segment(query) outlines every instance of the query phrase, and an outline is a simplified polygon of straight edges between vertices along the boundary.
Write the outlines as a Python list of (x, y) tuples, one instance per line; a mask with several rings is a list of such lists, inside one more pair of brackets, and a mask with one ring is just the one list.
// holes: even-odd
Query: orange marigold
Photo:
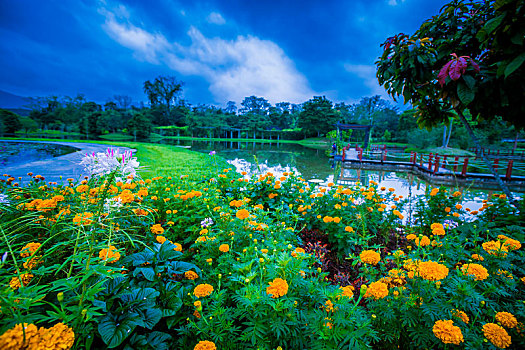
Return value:
[(428, 236), (424, 235), (421, 239), (418, 237), (414, 240), (415, 245), (420, 246), (422, 247), (427, 246), (431, 244), (431, 242)]
[(377, 265), (381, 258), (379, 253), (378, 253), (373, 250), (365, 250), (360, 254), (360, 258), (363, 263), (374, 265)]
[(22, 248), (20, 253), (21, 257), (27, 257), (31, 256), (40, 248), (41, 244), (39, 243), (37, 243), (31, 242), (27, 244)]
[(237, 218), (242, 220), (248, 218), (249, 214), (249, 211), (245, 209), (241, 209), (236, 212), (236, 216)]
[(506, 348), (511, 345), (511, 338), (505, 329), (498, 325), (493, 323), (488, 323), (483, 325), (482, 329), (485, 337), (495, 346), (502, 349)]
[(354, 294), (354, 287), (351, 285), (347, 285), (349, 286), (341, 287), (340, 288), (342, 291), (342, 296), (344, 296), (350, 298), (350, 299), (353, 298)]
[(521, 243), (518, 241), (508, 237), (504, 235), (498, 235), (498, 239), (501, 240), (506, 247), (511, 250), (516, 250), (521, 248)]
[(39, 348), (46, 349), (51, 349), (62, 350), (69, 349), (74, 345), (75, 335), (73, 329), (62, 323), (57, 323), (52, 327), (48, 329), (42, 327), (39, 329), (40, 339), (39, 344)]
[(433, 328), (433, 332), (436, 337), (446, 344), (453, 344), (458, 345), (462, 342), (465, 342), (460, 328), (453, 325), (453, 320), (439, 320), (435, 322)]
[(199, 276), (196, 272), (189, 270), (191, 271), (187, 271), (184, 273), (184, 277), (189, 280), (194, 280), (200, 277)]
[(91, 218), (93, 217), (93, 214), (89, 212), (85, 212), (81, 214), (76, 214), (76, 215), (73, 219), (73, 223), (76, 225), (90, 225), (92, 222)]
[(456, 309), (457, 310), (452, 310), (452, 314), (453, 316), (458, 318), (462, 320), (465, 324), (468, 324), (469, 322), (469, 318), (467, 314), (463, 311)]
[(164, 228), (159, 224), (154, 224), (150, 229), (152, 233), (156, 234), (160, 234), (164, 233)]
[(372, 297), (377, 300), (377, 299), (381, 299), (387, 296), (389, 292), (388, 289), (387, 284), (383, 283), (384, 282), (376, 281), (378, 282), (373, 282), (366, 288), (366, 292), (364, 296), (366, 298)]
[(433, 261), (427, 261), (425, 262), (420, 262), (418, 266), (419, 275), (426, 280), (434, 281), (441, 280), (447, 277), (449, 270), (446, 266)]
[(0, 336), (0, 348), (6, 350), (13, 350), (33, 348), (37, 348), (40, 339), (38, 329), (34, 324), (29, 324), (25, 323), (23, 324), (18, 324), (13, 327)]
[(485, 261), (484, 260), (483, 256), (476, 254), (472, 254), (471, 258), (475, 260), (481, 261)]
[(102, 249), (99, 253), (99, 258), (106, 261), (106, 259), (108, 263), (113, 263), (119, 260), (121, 256), (116, 247), (112, 245), (108, 248)]
[[(15, 290), (16, 290), (21, 287), (21, 286), (23, 284), (24, 286), (27, 286), (35, 275), (29, 273), (25, 273), (20, 275), (20, 278), (14, 276), (11, 280), (9, 284), (12, 289)], [(20, 280), (21, 278), (22, 282), (22, 284), (20, 282)]]
[(509, 328), (513, 328), (517, 326), (517, 321), (516, 317), (512, 314), (507, 312), (498, 312), (495, 317), (497, 321), (505, 327)]
[(219, 247), (219, 249), (220, 251), (225, 253), (229, 251), (229, 245), (227, 244), (221, 244)]
[(266, 293), (272, 297), (273, 298), (278, 298), (287, 294), (289, 286), (285, 279), (277, 278), (270, 282), (269, 281), (269, 285), (266, 289)]
[(467, 275), (471, 275), (475, 277), (475, 280), (484, 280), (489, 276), (488, 272), (486, 268), (479, 264), (466, 264), (468, 265), (463, 265), (461, 269), (464, 274)]
[(166, 237), (159, 235), (157, 236), (156, 237), (156, 241), (161, 244), (162, 244), (167, 240)]
[(505, 257), (507, 256), (508, 248), (507, 246), (501, 243), (501, 241), (490, 241), (488, 242), (484, 242), (482, 245), (483, 249), (488, 253), (495, 256), (500, 257)]
[(214, 289), (212, 288), (214, 287), (208, 284), (200, 284), (195, 287), (194, 292), (193, 292), (195, 296), (199, 298), (201, 297), (205, 297), (211, 294)]
[(418, 237), (414, 234), (410, 234), (406, 236), (406, 239), (409, 240), (413, 240), (417, 238)]
[(216, 347), (214, 343), (210, 341), (199, 341), (199, 342), (194, 348), (194, 350), (216, 350)]

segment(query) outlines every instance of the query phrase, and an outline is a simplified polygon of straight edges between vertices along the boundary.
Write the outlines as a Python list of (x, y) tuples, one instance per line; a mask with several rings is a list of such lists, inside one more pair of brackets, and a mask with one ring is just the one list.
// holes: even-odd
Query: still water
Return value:
[[(205, 153), (215, 151), (220, 156), (224, 158), (239, 172), (245, 171), (249, 174), (265, 173), (269, 171), (277, 175), (292, 171), (300, 174), (304, 179), (323, 184), (331, 182), (351, 186), (357, 182), (368, 184), (370, 180), (379, 183), (379, 187), (394, 188), (396, 193), (407, 199), (424, 193), (435, 186), (412, 174), (400, 172), (367, 170), (346, 168), (341, 169), (340, 165), (330, 159), (324, 149), (317, 149), (305, 147), (297, 144), (278, 144), (246, 142), (219, 142), (213, 141), (207, 142), (168, 140), (174, 144), (187, 147), (194, 151)], [(483, 199), (487, 199), (495, 191), (484, 189), (474, 188), (474, 182), (469, 186), (455, 187), (450, 190), (459, 190), (464, 193), (464, 206), (473, 210), (480, 209)]]

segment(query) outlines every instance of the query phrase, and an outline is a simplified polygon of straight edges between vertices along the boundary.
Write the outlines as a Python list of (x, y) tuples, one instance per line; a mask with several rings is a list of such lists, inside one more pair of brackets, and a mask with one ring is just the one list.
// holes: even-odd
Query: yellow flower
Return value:
[(86, 191), (90, 188), (86, 185), (81, 185), (76, 188), (76, 192), (81, 193), (87, 192)]
[(493, 255), (499, 257), (506, 257), (507, 255), (508, 250), (508, 246), (504, 244), (501, 243), (501, 241), (488, 241), (490, 242), (485, 242), (481, 245), (485, 251), (491, 255)]
[(287, 294), (289, 286), (288, 285), (285, 279), (277, 278), (270, 282), (269, 281), (269, 285), (266, 289), (266, 293), (272, 297), (273, 298), (278, 298)]
[(425, 234), (420, 240), (419, 237), (416, 237), (415, 241), (414, 241), (417, 246), (421, 246), (422, 247), (430, 245), (430, 240)]
[(236, 211), (236, 216), (237, 218), (242, 220), (248, 218), (249, 214), (248, 210), (244, 209), (243, 209)]
[(93, 214), (89, 212), (85, 212), (81, 214), (76, 214), (76, 215), (73, 219), (73, 223), (76, 225), (90, 225), (92, 222), (93, 221), (89, 218), (93, 217)]
[(518, 241), (508, 237), (504, 235), (498, 235), (498, 239), (504, 242), (502, 244), (511, 250), (516, 250), (521, 248), (521, 243)]
[(20, 253), (21, 257), (27, 257), (31, 256), (40, 248), (41, 244), (40, 243), (36, 243), (32, 242), (27, 244), (22, 248)]
[(350, 226), (346, 226), (345, 229), (346, 232), (354, 232), (354, 229)]
[(468, 324), (469, 322), (469, 318), (467, 314), (463, 311), (456, 309), (457, 310), (452, 310), (452, 314), (453, 316), (458, 318), (462, 320), (465, 324)]
[(119, 260), (121, 256), (119, 252), (117, 250), (115, 246), (111, 245), (109, 248), (102, 249), (99, 253), (99, 258), (106, 261), (106, 259), (108, 263), (113, 263)]
[[(29, 324), (26, 323), (22, 324), (18, 324), (13, 327), (0, 336), (0, 348), (4, 350), (34, 349), (38, 347), (39, 339), (40, 341), (39, 333), (37, 327), (33, 324)], [(25, 333), (25, 339), (23, 338)]]
[(482, 329), (485, 337), (495, 346), (502, 349), (506, 348), (511, 345), (511, 338), (505, 329), (498, 325), (493, 323), (488, 323), (483, 325)]
[(340, 288), (342, 291), (342, 296), (344, 296), (350, 298), (350, 299), (353, 298), (354, 295), (353, 290), (354, 292), (354, 287), (351, 285), (347, 285), (349, 286), (341, 287)]
[(367, 264), (376, 265), (380, 260), (381, 259), (380, 254), (372, 250), (365, 250), (360, 254), (360, 258), (362, 262)]
[(414, 240), (418, 237), (414, 234), (410, 234), (406, 236), (406, 239), (409, 240)]
[(427, 261), (425, 262), (420, 262), (418, 265), (419, 274), (423, 279), (433, 281), (441, 280), (447, 277), (449, 270), (446, 266), (432, 261)]
[(229, 250), (229, 245), (227, 244), (223, 244), (219, 246), (219, 250), (222, 252), (228, 252)]
[(467, 275), (471, 275), (475, 277), (475, 280), (485, 280), (489, 275), (487, 269), (482, 266), (483, 265), (475, 264), (466, 264), (468, 265), (463, 265), (461, 269), (464, 274)]
[(366, 298), (372, 297), (377, 300), (377, 299), (381, 299), (387, 296), (388, 294), (388, 288), (386, 284), (382, 282), (379, 281), (371, 283), (366, 289), (366, 292), (364, 296)]
[(481, 261), (485, 261), (484, 260), (483, 256), (476, 254), (472, 254), (471, 258), (475, 260)]
[(52, 328), (46, 329), (42, 327), (39, 329), (40, 337), (39, 348), (46, 349), (69, 349), (73, 346), (75, 338), (74, 332), (71, 328), (66, 325), (62, 323), (57, 323)]
[(175, 243), (170, 241), (174, 246), (175, 244), (175, 246), (174, 250), (177, 251), (182, 252), (182, 245), (178, 243)]
[(462, 342), (465, 342), (460, 328), (453, 325), (453, 320), (439, 320), (435, 322), (433, 328), (433, 332), (436, 337), (446, 344), (453, 344), (458, 345)]
[(152, 233), (156, 234), (160, 234), (164, 233), (164, 228), (159, 224), (154, 224), (150, 229)]
[(205, 297), (211, 294), (214, 289), (212, 288), (214, 287), (208, 284), (200, 284), (196, 286), (193, 293), (197, 298), (204, 297)]
[(194, 280), (200, 277), (198, 275), (196, 272), (189, 270), (191, 271), (186, 271), (184, 274), (185, 278), (189, 280)]
[(20, 278), (16, 277), (13, 277), (10, 282), (10, 287), (14, 290), (16, 290), (21, 287), (20, 279), (22, 280), (22, 284), (25, 286), (27, 286), (30, 282), (34, 276), (32, 276), (34, 275), (29, 273), (25, 273), (20, 275)]
[(194, 348), (194, 350), (216, 350), (216, 347), (214, 343), (210, 341), (199, 341), (199, 342)]
[(509, 328), (513, 328), (517, 326), (517, 321), (516, 317), (512, 314), (507, 312), (498, 312), (495, 317), (497, 321), (505, 327)]
[(158, 235), (160, 236), (156, 236), (156, 241), (161, 244), (162, 244), (167, 240), (166, 237), (162, 236)]

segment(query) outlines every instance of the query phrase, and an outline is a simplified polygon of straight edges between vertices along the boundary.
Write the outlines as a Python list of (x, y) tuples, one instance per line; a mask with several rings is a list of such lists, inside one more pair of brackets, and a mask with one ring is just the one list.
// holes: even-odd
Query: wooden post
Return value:
[(347, 147), (343, 148), (342, 159), (342, 161), (345, 161), (346, 152), (346, 148)]
[(462, 170), (461, 175), (462, 176), (466, 177), (467, 170), (468, 166), (469, 158), (467, 157), (465, 157)]
[(420, 163), (421, 168), (423, 166), (423, 162), (424, 154), (421, 154)]
[(433, 153), (430, 153), (429, 156), (428, 170), (431, 171), (433, 157)]
[(361, 148), (359, 148), (359, 154), (358, 158), (359, 156), (359, 161), (362, 161), (363, 151), (363, 149)]
[(435, 174), (438, 170), (440, 165), (440, 159), (439, 155), (436, 155), (434, 169), (433, 173)]
[(511, 180), (512, 170), (513, 164), (513, 160), (509, 160), (508, 163), (506, 174), (505, 178), (508, 180)]
[(454, 162), (454, 167), (453, 169), (454, 173), (457, 172), (457, 169), (459, 161), (459, 157), (457, 156), (456, 155)]
[(411, 163), (416, 164), (417, 156), (417, 152), (414, 153), (413, 162)]
[(387, 154), (387, 150), (385, 148), (383, 156), (383, 161), (386, 161)]
[(499, 159), (495, 159), (494, 162), (494, 170), (497, 172), (498, 171)]

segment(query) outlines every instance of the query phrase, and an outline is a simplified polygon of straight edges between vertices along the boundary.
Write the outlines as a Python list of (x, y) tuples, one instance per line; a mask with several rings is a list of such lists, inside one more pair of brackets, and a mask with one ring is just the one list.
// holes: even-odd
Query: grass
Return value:
[(460, 149), (448, 147), (447, 148), (439, 147), (429, 147), (431, 148), (426, 148), (424, 152), (427, 153), (436, 153), (441, 155), (454, 156), (472, 156), (476, 155), (472, 152)]
[[(194, 179), (199, 179), (205, 176), (211, 177), (216, 171), (216, 165), (220, 169), (229, 167), (229, 164), (221, 157), (215, 156), (216, 163), (211, 156), (204, 154), (187, 150), (183, 148), (171, 145), (136, 142), (126, 142), (106, 141), (100, 142), (88, 140), (60, 140), (65, 142), (86, 143), (94, 143), (105, 144), (120, 147), (127, 147), (136, 149), (142, 169), (140, 173), (143, 177), (148, 177), (162, 175), (176, 176), (187, 175)], [(13, 140), (44, 141), (57, 141), (56, 139), (34, 138), (3, 138)]]

